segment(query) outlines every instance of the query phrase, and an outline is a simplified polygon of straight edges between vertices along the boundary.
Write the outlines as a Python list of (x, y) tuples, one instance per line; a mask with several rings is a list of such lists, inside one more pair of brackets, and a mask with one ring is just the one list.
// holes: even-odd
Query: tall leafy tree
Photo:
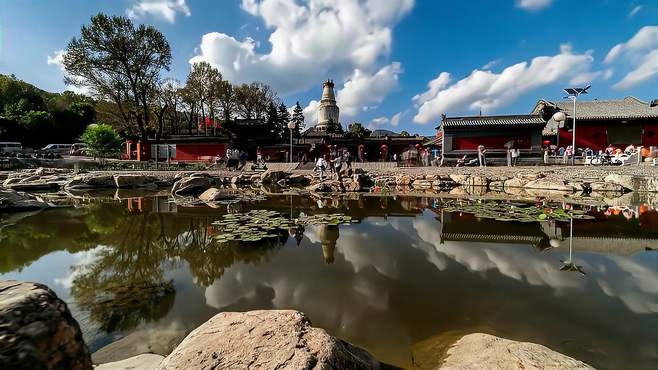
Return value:
[(298, 138), (299, 137), (301, 132), (304, 130), (305, 126), (305, 118), (303, 112), (303, 110), (298, 101), (297, 101), (293, 110), (293, 113), (291, 119), (295, 124), (295, 134)]
[[(281, 103), (278, 108), (278, 111), (279, 135), (283, 137), (289, 137), (290, 133), (290, 129), (288, 127), (288, 123), (291, 122), (291, 117), (287, 107), (286, 107), (284, 103)], [(294, 129), (293, 132), (294, 135)]]
[(154, 27), (142, 25), (136, 27), (128, 17), (110, 16), (100, 13), (91, 18), (90, 24), (82, 27), (79, 38), (74, 38), (69, 42), (64, 55), (64, 67), (67, 73), (65, 83), (75, 86), (88, 88), (97, 98), (113, 102), (116, 109), (115, 115), (123, 121), (129, 130), (133, 127), (143, 141), (148, 141), (148, 127), (153, 123), (151, 107), (156, 95), (153, 92), (157, 86), (163, 70), (169, 70), (171, 59), (171, 49), (164, 35)]
[(266, 123), (268, 131), (272, 136), (274, 138), (280, 138), (279, 132), (280, 124), (279, 112), (276, 106), (273, 102), (270, 102), (268, 106), (267, 117)]

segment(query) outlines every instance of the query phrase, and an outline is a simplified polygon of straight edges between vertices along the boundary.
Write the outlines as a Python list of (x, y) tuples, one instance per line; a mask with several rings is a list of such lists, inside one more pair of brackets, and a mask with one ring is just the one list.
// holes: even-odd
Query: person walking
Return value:
[(511, 161), (512, 167), (516, 167), (517, 165), (520, 154), (520, 149), (516, 148), (512, 149), (511, 150)]
[(349, 151), (345, 151), (344, 154), (346, 167), (347, 169), (351, 169), (352, 167), (352, 160), (351, 155)]
[(315, 170), (319, 172), (320, 180), (323, 181), (324, 179), (325, 172), (326, 168), (326, 162), (322, 156), (319, 156), (316, 162)]
[(343, 162), (343, 157), (341, 153), (340, 155), (338, 155), (332, 160), (334, 169), (335, 171), (336, 180), (340, 180), (341, 178), (341, 173)]
[(486, 167), (486, 149), (484, 145), (479, 145), (477, 148), (478, 162), (480, 167)]

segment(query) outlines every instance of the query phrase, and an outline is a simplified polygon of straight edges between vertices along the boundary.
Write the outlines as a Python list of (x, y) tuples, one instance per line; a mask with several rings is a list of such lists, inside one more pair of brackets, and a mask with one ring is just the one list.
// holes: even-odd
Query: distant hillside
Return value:
[(93, 99), (67, 91), (61, 94), (48, 92), (19, 79), (12, 75), (0, 75), (0, 141), (21, 141), (25, 146), (37, 148), (50, 143), (71, 143), (76, 141), (86, 126), (95, 121), (95, 104)]

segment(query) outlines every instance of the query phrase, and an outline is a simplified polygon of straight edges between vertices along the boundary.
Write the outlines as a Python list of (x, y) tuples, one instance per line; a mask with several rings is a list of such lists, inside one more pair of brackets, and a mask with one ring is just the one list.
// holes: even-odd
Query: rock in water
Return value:
[(208, 189), (199, 196), (199, 200), (207, 202), (223, 201), (224, 200), (235, 199), (235, 196), (230, 195), (225, 192), (223, 192), (219, 189), (213, 187)]
[(487, 369), (492, 370), (515, 369), (593, 369), (591, 366), (538, 344), (513, 341), (486, 334), (478, 333), (467, 335), (458, 340), (449, 350), (441, 369)]
[(138, 188), (149, 187), (153, 188), (157, 187), (154, 177), (137, 174), (117, 174), (113, 176), (116, 188)]
[(19, 192), (12, 190), (0, 190), (0, 211), (4, 212), (15, 211), (23, 211), (36, 210), (50, 207), (50, 204), (40, 201), (25, 193)]
[(307, 318), (301, 312), (289, 310), (268, 310), (239, 313), (220, 313), (190, 333), (183, 341), (160, 365), (158, 369), (163, 370), (185, 369), (190, 370), (213, 369), (286, 369), (290, 370), (315, 369), (380, 369), (380, 364), (367, 352), (329, 335), (323, 329), (313, 328)]
[(93, 368), (89, 351), (83, 340), (81, 332), (77, 322), (72, 317), (65, 303), (59, 299), (49, 288), (40, 284), (15, 281), (0, 281), (0, 369), (25, 370), (29, 369), (68, 370), (92, 370)]
[(275, 171), (267, 170), (266, 172), (262, 173), (260, 177), (262, 182), (262, 183), (267, 184), (272, 183), (276, 183), (281, 180), (287, 178), (287, 174), (285, 172), (281, 171)]
[(65, 185), (65, 189), (77, 189), (100, 188), (115, 188), (116, 186), (114, 178), (111, 174), (97, 173), (89, 173), (85, 174), (77, 175)]
[(185, 177), (175, 182), (173, 186), (171, 191), (172, 195), (195, 195), (200, 194), (207, 190), (211, 185), (211, 179), (208, 177)]
[(97, 366), (94, 370), (155, 370), (160, 363), (162, 362), (163, 356), (155, 354), (142, 354), (120, 361), (107, 363)]

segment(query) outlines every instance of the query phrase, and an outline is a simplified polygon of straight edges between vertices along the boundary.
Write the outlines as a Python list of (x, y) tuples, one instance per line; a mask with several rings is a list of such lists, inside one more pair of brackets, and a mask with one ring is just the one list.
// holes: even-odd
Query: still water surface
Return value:
[[(505, 222), (466, 213), (444, 211), (442, 200), (422, 198), (362, 197), (358, 199), (320, 202), (308, 197), (281, 196), (262, 201), (213, 207), (177, 207), (164, 198), (152, 197), (89, 203), (5, 219), (0, 230), (0, 278), (36, 281), (49, 285), (68, 304), (79, 321), (92, 351), (131, 333), (186, 333), (218, 312), (263, 309), (296, 309), (305, 312), (315, 325), (370, 351), (380, 360), (404, 368), (432, 364), (429, 353), (435, 352), (461, 335), (473, 332), (486, 332), (516, 340), (537, 342), (601, 368), (658, 369), (658, 236), (658, 213), (646, 206), (621, 209), (584, 207), (593, 220), (574, 220), (571, 240), (571, 222)], [(267, 245), (244, 246), (214, 243), (212, 222), (228, 212), (243, 212), (253, 209), (278, 210), (283, 216), (340, 212), (359, 220), (360, 224), (307, 226), (303, 232), (293, 230)], [(569, 259), (569, 242), (574, 246)]]

